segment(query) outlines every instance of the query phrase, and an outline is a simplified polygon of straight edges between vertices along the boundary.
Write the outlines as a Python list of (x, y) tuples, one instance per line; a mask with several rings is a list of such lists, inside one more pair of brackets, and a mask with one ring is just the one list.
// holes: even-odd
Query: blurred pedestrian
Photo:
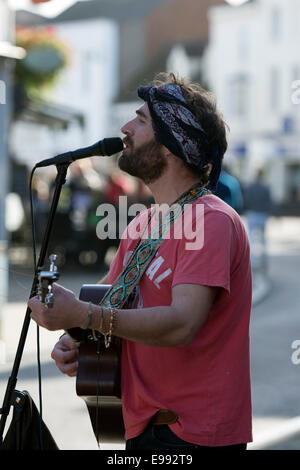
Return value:
[(230, 174), (228, 169), (225, 167), (223, 167), (220, 176), (216, 189), (214, 192), (215, 195), (219, 197), (228, 204), (241, 215), (243, 208), (243, 195), (240, 184), (237, 178)]
[(270, 189), (264, 181), (264, 173), (262, 169), (259, 169), (256, 173), (254, 181), (246, 186), (244, 191), (245, 209), (245, 214), (248, 227), (250, 241), (252, 268), (255, 270), (260, 269), (265, 271), (267, 268), (267, 257), (266, 236), (265, 234), (267, 221), (272, 209), (272, 202)]

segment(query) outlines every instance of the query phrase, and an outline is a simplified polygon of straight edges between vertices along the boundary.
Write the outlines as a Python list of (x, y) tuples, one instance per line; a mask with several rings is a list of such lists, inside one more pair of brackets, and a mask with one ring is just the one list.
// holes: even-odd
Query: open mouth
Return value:
[(123, 151), (128, 150), (130, 148), (131, 144), (130, 142), (129, 144), (129, 141), (124, 139), (123, 141), (124, 147)]

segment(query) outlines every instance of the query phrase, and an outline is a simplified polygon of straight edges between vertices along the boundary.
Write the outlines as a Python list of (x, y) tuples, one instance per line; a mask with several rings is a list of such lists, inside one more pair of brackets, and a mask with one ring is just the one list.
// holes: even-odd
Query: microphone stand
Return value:
[[(22, 399), (22, 393), (15, 390), (19, 368), (21, 361), (31, 318), (30, 316), (31, 312), (30, 308), (27, 307), (26, 313), (22, 329), (14, 362), (10, 378), (9, 378), (6, 390), (2, 407), (0, 410), (1, 417), (0, 424), (0, 448), (3, 441), (3, 435), (7, 418), (10, 410), (10, 406), (18, 406)], [(47, 252), (54, 219), (60, 196), (62, 187), (66, 181), (66, 176), (68, 167), (71, 162), (67, 162), (56, 166), (58, 172), (55, 181), (55, 188), (46, 228), (37, 264), (30, 294), (30, 298), (36, 295), (39, 281), (38, 276), (40, 270), (43, 266)]]

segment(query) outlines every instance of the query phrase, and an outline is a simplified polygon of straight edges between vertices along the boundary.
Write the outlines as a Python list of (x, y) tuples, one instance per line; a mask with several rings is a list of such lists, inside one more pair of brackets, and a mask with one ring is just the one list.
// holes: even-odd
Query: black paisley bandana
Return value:
[(207, 155), (207, 136), (202, 126), (197, 120), (193, 113), (189, 110), (181, 88), (178, 84), (169, 84), (160, 87), (150, 86), (142, 86), (138, 88), (138, 96), (146, 102), (147, 102), (151, 116), (155, 135), (158, 141), (166, 147), (174, 154), (193, 166), (200, 171), (210, 160), (213, 165), (208, 188), (212, 189), (216, 186), (221, 167), (221, 160), (216, 149), (212, 155)]

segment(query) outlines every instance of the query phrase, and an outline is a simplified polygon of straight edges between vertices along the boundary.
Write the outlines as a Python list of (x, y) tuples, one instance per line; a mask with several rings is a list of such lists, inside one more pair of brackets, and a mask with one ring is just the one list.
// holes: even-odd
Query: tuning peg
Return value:
[(57, 258), (58, 257), (54, 254), (52, 254), (49, 256), (50, 264), (50, 271), (53, 272), (57, 271), (57, 266), (56, 268), (55, 262)]
[(53, 306), (54, 300), (54, 296), (52, 292), (50, 291), (45, 297), (45, 306), (49, 307), (47, 308), (52, 308)]

